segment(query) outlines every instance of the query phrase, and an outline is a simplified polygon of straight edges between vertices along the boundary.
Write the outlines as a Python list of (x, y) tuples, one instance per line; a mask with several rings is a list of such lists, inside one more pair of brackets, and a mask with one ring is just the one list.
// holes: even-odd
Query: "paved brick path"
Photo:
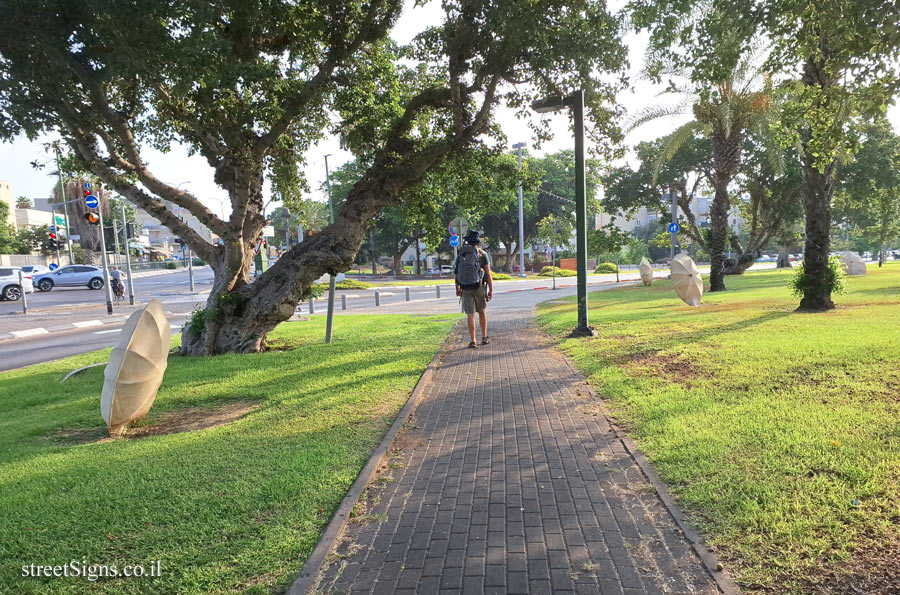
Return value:
[(398, 435), (386, 464), (363, 497), (364, 514), (350, 524), (335, 552), (327, 560), (318, 593), (500, 593), (537, 595), (543, 593), (719, 593), (716, 587), (636, 463), (583, 389), (584, 381), (535, 329), (529, 311), (490, 313), (492, 345), (469, 350), (463, 328), (457, 327), (406, 428)]

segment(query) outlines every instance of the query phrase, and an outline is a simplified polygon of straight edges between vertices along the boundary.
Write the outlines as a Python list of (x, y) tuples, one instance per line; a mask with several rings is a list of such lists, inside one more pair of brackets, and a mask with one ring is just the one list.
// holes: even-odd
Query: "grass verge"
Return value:
[[(325, 318), (283, 324), (269, 336), (273, 350), (262, 354), (195, 358), (172, 357), (155, 406), (136, 432), (189, 412), (230, 410), (243, 414), (230, 424), (193, 432), (152, 435), (139, 439), (100, 440), (105, 428), (98, 412), (103, 367), (90, 369), (59, 385), (62, 374), (79, 366), (106, 360), (108, 349), (0, 375), (0, 593), (271, 593), (287, 586), (303, 564), (340, 500), (397, 414), (458, 315), (426, 316), (352, 316), (352, 324), (339, 324), (332, 345), (323, 345)], [(93, 564), (148, 564), (160, 560), (161, 578), (106, 578), (93, 582), (83, 578), (25, 578), (20, 575), (23, 564), (61, 565), (73, 560)]]
[(759, 272), (725, 279), (730, 291), (705, 295), (700, 308), (682, 305), (668, 282), (591, 294), (589, 316), (600, 335), (592, 340), (564, 338), (576, 323), (575, 304), (545, 303), (539, 309), (540, 320), (590, 380), (677, 495), (683, 506), (747, 588), (780, 593), (835, 592), (888, 593), (900, 580), (893, 552), (900, 552), (900, 316), (900, 265), (892, 264), (880, 269), (870, 267), (867, 277), (848, 277), (848, 294), (835, 297), (838, 309), (820, 314), (797, 313), (787, 286), (792, 271)]

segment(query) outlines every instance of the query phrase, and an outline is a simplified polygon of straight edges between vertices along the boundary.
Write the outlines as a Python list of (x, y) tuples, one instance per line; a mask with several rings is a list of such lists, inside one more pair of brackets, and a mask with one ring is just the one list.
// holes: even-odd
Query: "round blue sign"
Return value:
[(85, 204), (89, 208), (97, 208), (99, 205), (99, 201), (97, 197), (93, 195), (87, 195), (84, 200)]
[(668, 231), (673, 234), (678, 233), (680, 227), (678, 223), (673, 222), (668, 225)]
[(52, 225), (49, 228), (49, 229), (51, 232), (55, 232), (56, 231), (56, 227)]
[(48, 267), (50, 269), (48, 270), (54, 271), (58, 269), (58, 265), (55, 263), (50, 263)]
[(452, 247), (458, 247), (460, 243), (460, 239), (459, 236), (454, 234), (450, 236), (450, 238), (449, 242)]
[(86, 190), (91, 188), (91, 184), (88, 182), (84, 182), (83, 187)]

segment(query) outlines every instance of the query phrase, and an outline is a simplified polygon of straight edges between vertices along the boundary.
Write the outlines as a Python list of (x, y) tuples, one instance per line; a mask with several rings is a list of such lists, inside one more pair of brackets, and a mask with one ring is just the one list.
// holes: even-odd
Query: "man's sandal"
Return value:
[(477, 346), (475, 342), (473, 341), (469, 343), (468, 348), (475, 349), (477, 348)]
[(482, 338), (481, 343), (482, 345), (486, 345), (490, 344), (490, 338), (487, 336), (483, 337)]

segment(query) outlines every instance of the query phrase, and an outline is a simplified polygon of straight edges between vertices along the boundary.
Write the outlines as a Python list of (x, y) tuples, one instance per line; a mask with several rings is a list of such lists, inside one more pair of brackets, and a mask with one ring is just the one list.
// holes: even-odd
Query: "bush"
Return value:
[(512, 276), (508, 274), (504, 273), (492, 273), (492, 279), (495, 280), (508, 280), (512, 279)]
[[(826, 285), (832, 294), (841, 294), (845, 293), (846, 287), (846, 274), (837, 255), (829, 258), (829, 274), (825, 282)], [(805, 276), (805, 260), (799, 266), (789, 284), (792, 294), (798, 298), (802, 298), (806, 292), (814, 290), (817, 282)]]
[(177, 262), (172, 261), (168, 261), (167, 263), (166, 261), (166, 269), (174, 270), (177, 269)]
[(371, 289), (375, 285), (368, 283), (352, 279), (345, 279), (345, 280), (335, 284), (335, 288), (341, 290), (352, 290)]
[(561, 269), (557, 267), (544, 266), (538, 276), (546, 277), (550, 277), (554, 276), (554, 268), (555, 270), (555, 276), (560, 277), (572, 277), (577, 276), (577, 273), (578, 272), (566, 269)]
[(618, 269), (615, 263), (608, 262), (604, 262), (599, 264), (596, 268), (594, 272), (597, 273), (617, 273)]

